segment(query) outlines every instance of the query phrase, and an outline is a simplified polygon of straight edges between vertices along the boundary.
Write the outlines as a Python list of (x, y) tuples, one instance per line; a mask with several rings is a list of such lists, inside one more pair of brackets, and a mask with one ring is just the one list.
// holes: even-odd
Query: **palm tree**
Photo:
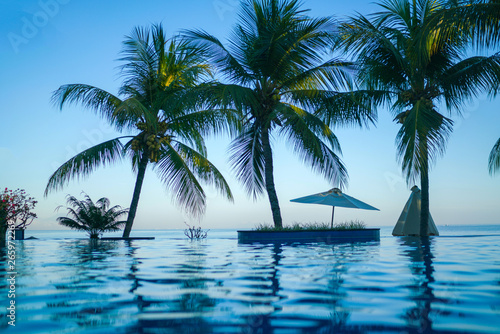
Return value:
[(445, 7), (448, 1), (412, 0), (391, 0), (380, 3), (383, 10), (368, 17), (360, 15), (343, 24), (341, 30), (341, 45), (356, 58), (360, 68), (359, 79), (366, 89), (386, 92), (386, 99), (395, 115), (394, 120), (402, 125), (396, 137), (398, 155), (408, 182), (420, 177), (422, 195), (420, 235), (428, 235), (429, 203), (429, 167), (438, 156), (444, 153), (447, 139), (452, 131), (453, 121), (438, 111), (443, 102), (446, 109), (450, 112), (460, 112), (460, 107), (466, 102), (484, 91), (490, 91), (500, 77), (500, 57), (497, 53), (488, 57), (479, 56), (467, 57), (466, 52), (471, 40), (469, 32), (450, 34), (445, 30), (440, 30), (438, 24), (430, 24)]
[(243, 129), (230, 145), (230, 160), (237, 177), (243, 184), (248, 194), (255, 199), (266, 191), (269, 199), (275, 227), (282, 228), (282, 218), (274, 182), (272, 144), (273, 136), (282, 136), (304, 162), (309, 164), (337, 187), (344, 186), (347, 180), (347, 172), (336, 152), (340, 152), (339, 142), (328, 125), (353, 124), (363, 125), (373, 121), (375, 117), (370, 111), (367, 94), (335, 91), (350, 88), (347, 70), (351, 69), (350, 64), (332, 59), (325, 62), (330, 41), (334, 37), (332, 18), (310, 18), (299, 7), (299, 2), (295, 0), (248, 0), (242, 3), (242, 10), (227, 47), (217, 38), (202, 30), (185, 31), (185, 36), (191, 44), (204, 50), (210, 61), (216, 66), (227, 83), (215, 83), (208, 88), (206, 95), (208, 104), (226, 110), (237, 110), (241, 115)]
[(204, 63), (198, 51), (175, 39), (167, 39), (161, 25), (154, 25), (151, 30), (144, 28), (136, 28), (124, 42), (122, 71), (124, 81), (119, 91), (120, 98), (108, 92), (93, 86), (82, 84), (73, 84), (61, 86), (53, 95), (53, 99), (61, 108), (68, 103), (78, 103), (98, 113), (119, 130), (134, 133), (109, 140), (81, 152), (58, 168), (50, 178), (44, 194), (61, 187), (75, 177), (87, 176), (99, 166), (113, 163), (125, 157), (131, 158), (133, 170), (137, 172), (137, 178), (123, 237), (129, 237), (135, 217), (143, 181), (147, 166), (151, 165), (167, 189), (173, 192), (177, 204), (194, 215), (200, 215), (204, 212), (206, 200), (200, 181), (213, 185), (231, 201), (232, 195), (228, 185), (222, 175), (207, 158), (203, 135), (224, 130), (230, 120), (230, 114), (225, 114), (216, 110), (202, 110), (196, 99), (186, 99), (185, 95), (198, 87), (202, 79), (211, 76), (210, 67)]
[[(482, 49), (498, 48), (500, 41), (500, 0), (456, 0), (449, 1), (449, 5), (441, 10), (430, 24), (439, 24), (441, 30), (446, 32), (445, 36), (451, 36), (465, 32), (469, 33), (473, 46)], [(500, 138), (493, 147), (490, 153), (488, 167), (491, 175), (500, 170)], [(494, 97), (497, 94), (500, 87), (500, 83), (498, 82), (487, 92)]]
[(89, 235), (91, 239), (97, 239), (99, 235), (105, 232), (118, 231), (126, 224), (126, 221), (118, 221), (119, 218), (127, 213), (129, 209), (123, 209), (119, 206), (110, 207), (110, 202), (108, 198), (100, 198), (95, 204), (88, 195), (85, 195), (85, 199), (81, 201), (72, 196), (67, 195), (67, 205), (74, 208), (67, 207), (68, 215), (72, 216), (74, 219), (67, 217), (60, 217), (56, 220), (62, 225), (77, 230), (86, 231)]
[[(490, 49), (493, 47), (497, 48), (500, 41), (500, 0), (448, 0), (446, 5), (439, 9), (428, 23), (429, 26), (439, 26), (441, 39), (444, 41), (457, 35), (469, 34), (473, 46), (480, 49)], [(500, 169), (500, 138), (490, 151), (488, 167), (491, 175)], [(500, 85), (497, 81), (496, 85), (493, 85), (488, 93), (493, 96), (497, 95)]]

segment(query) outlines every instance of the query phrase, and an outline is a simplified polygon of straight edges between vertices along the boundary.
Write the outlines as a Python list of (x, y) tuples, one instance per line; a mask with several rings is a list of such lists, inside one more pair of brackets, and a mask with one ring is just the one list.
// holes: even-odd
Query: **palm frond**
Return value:
[(339, 28), (340, 34), (340, 38), (337, 46), (350, 55), (356, 56), (358, 62), (362, 66), (364, 62), (379, 58), (383, 63), (390, 59), (392, 63), (397, 64), (395, 67), (404, 68), (406, 62), (399, 48), (404, 46), (397, 43), (402, 38), (398, 38), (399, 34), (397, 30), (385, 28), (380, 24), (375, 24), (364, 16), (360, 15), (357, 17), (353, 17), (347, 22), (342, 23)]
[(264, 161), (261, 129), (256, 126), (253, 126), (246, 130), (232, 141), (229, 148), (229, 162), (237, 178), (243, 185), (247, 193), (255, 199), (264, 192)]
[(188, 30), (183, 32), (183, 36), (186, 40), (189, 43), (195, 47), (200, 49), (206, 56), (209, 61), (215, 64), (230, 81), (244, 82), (250, 82), (253, 78), (247, 71), (245, 67), (241, 65), (239, 61), (232, 55), (216, 37), (202, 30)]
[(58, 223), (71, 229), (78, 230), (82, 230), (86, 231), (88, 228), (88, 227), (70, 218), (66, 217), (59, 217), (56, 219), (58, 222)]
[[(327, 125), (317, 117), (303, 110), (290, 106), (283, 105), (281, 114), (283, 115), (283, 125), (280, 132), (287, 138), (286, 142), (291, 145), (293, 150), (301, 159), (305, 163), (311, 166), (314, 171), (324, 176), (329, 182), (338, 187), (345, 187), (347, 184), (347, 171), (340, 159), (335, 153), (335, 151), (341, 153), (340, 145), (335, 135)], [(330, 145), (327, 145), (322, 141), (324, 140)]]
[(295, 90), (287, 92), (286, 95), (292, 104), (305, 109), (310, 110), (316, 115), (320, 117), (324, 122), (330, 126), (341, 126), (350, 125), (367, 126), (375, 123), (377, 117), (375, 106), (388, 99), (389, 93), (384, 91), (366, 90), (360, 90), (347, 92), (324, 91), (315, 89), (316, 90)]
[(140, 91), (141, 91), (140, 87), (146, 87), (150, 85), (154, 82), (154, 77), (158, 69), (158, 58), (159, 54), (155, 52), (155, 47), (149, 41), (150, 33), (149, 28), (135, 27), (130, 35), (126, 37), (125, 41), (123, 43), (122, 56), (119, 60), (125, 63), (120, 67), (125, 78), (125, 84), (134, 87)]
[(44, 193), (46, 197), (50, 191), (60, 189), (72, 179), (88, 177), (93, 171), (102, 165), (103, 166), (113, 163), (122, 158), (124, 154), (123, 147), (120, 141), (120, 139), (125, 137), (119, 137), (94, 146), (78, 154), (60, 166), (50, 177)]
[(214, 108), (236, 110), (242, 114), (248, 106), (258, 104), (253, 89), (235, 84), (213, 83), (206, 86), (198, 91), (199, 95), (198, 96), (207, 108)]
[(500, 138), (495, 144), (492, 149), (489, 156), (488, 168), (491, 175), (493, 175), (500, 170)]
[(190, 169), (185, 156), (181, 155), (175, 143), (169, 143), (162, 146), (161, 155), (159, 160), (154, 167), (158, 176), (167, 189), (173, 193), (175, 203), (187, 212), (195, 216), (199, 216), (204, 215), (206, 203), (206, 197), (203, 189), (195, 175)]
[(500, 2), (497, 0), (467, 0), (463, 1), (448, 1), (448, 5), (444, 6), (434, 13), (428, 23), (428, 27), (437, 27), (440, 32), (441, 44), (446, 42), (446, 40), (453, 40), (459, 38), (464, 38), (471, 41), (477, 48), (488, 48), (498, 46), (500, 41)]
[[(143, 122), (147, 124), (151, 123), (156, 121), (156, 117), (150, 111), (140, 100), (134, 97), (129, 97), (122, 102), (116, 109), (114, 112), (115, 123), (118, 127), (122, 128), (136, 129), (135, 125), (139, 122)], [(122, 89), (123, 90), (126, 86), (123, 86)]]
[(319, 65), (308, 68), (303, 71), (299, 72), (294, 76), (290, 76), (286, 78), (282, 82), (280, 89), (290, 90), (299, 89), (328, 89), (336, 91), (343, 90), (350, 90), (354, 87), (350, 77), (355, 73), (355, 67), (353, 63), (337, 59), (332, 59)]
[(197, 177), (199, 179), (205, 183), (213, 187), (229, 200), (233, 201), (233, 195), (227, 182), (220, 172), (204, 155), (181, 143), (177, 142), (175, 145), (176, 149), (183, 158), (190, 171), (192, 171)]
[(122, 101), (117, 97), (112, 94), (94, 86), (83, 84), (68, 84), (60, 87), (55, 91), (53, 92), (51, 100), (55, 104), (60, 108), (67, 104), (80, 104), (84, 107), (94, 111), (114, 125), (115, 118), (114, 111), (121, 105)]
[[(220, 135), (226, 133), (236, 133), (240, 127), (240, 117), (234, 110), (228, 109), (214, 109), (198, 110), (180, 117), (176, 118), (175, 123), (171, 124), (170, 128), (172, 132), (178, 134), (180, 137), (190, 141), (195, 147), (197, 142), (203, 143), (203, 136), (212, 135)], [(200, 148), (195, 149), (200, 150)]]
[(202, 132), (199, 130), (207, 130), (207, 128), (203, 128), (199, 129), (195, 126), (193, 126), (195, 122), (194, 117), (184, 117), (180, 118), (177, 118), (175, 123), (170, 124), (169, 132), (173, 134), (176, 142), (180, 142), (182, 141), (190, 145), (196, 150), (206, 157), (207, 154), (207, 150)]
[(475, 56), (467, 58), (450, 67), (441, 77), (443, 81), (442, 84), (443, 93), (448, 107), (458, 109), (463, 102), (469, 100), (473, 97), (477, 97), (481, 92), (488, 91), (495, 95), (500, 84), (500, 52), (493, 55), (488, 57)]
[(453, 122), (433, 109), (428, 107), (424, 102), (418, 102), (410, 111), (403, 123), (397, 135), (396, 139), (398, 154), (401, 161), (403, 170), (406, 174), (408, 182), (414, 181), (418, 176), (422, 170), (426, 170), (438, 156), (444, 154), (447, 140), (452, 131)]

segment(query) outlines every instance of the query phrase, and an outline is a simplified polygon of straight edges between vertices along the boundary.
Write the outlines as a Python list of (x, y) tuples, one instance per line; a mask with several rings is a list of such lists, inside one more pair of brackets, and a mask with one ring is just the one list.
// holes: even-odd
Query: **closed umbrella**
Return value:
[(359, 209), (372, 210), (380, 210), (359, 200), (341, 192), (341, 190), (337, 188), (333, 188), (328, 191), (294, 199), (291, 200), (291, 202), (303, 203), (308, 204), (314, 204), (327, 205), (332, 206), (332, 213), (331, 224), (333, 228), (334, 211), (335, 207), (342, 207)]
[[(393, 230), (392, 234), (395, 236), (420, 236), (420, 225), (421, 203), (421, 193), (420, 189), (416, 186), (411, 188), (412, 192), (402, 211), (402, 212)], [(429, 214), (428, 227), (428, 231), (429, 235), (440, 236), (437, 228), (430, 213)]]

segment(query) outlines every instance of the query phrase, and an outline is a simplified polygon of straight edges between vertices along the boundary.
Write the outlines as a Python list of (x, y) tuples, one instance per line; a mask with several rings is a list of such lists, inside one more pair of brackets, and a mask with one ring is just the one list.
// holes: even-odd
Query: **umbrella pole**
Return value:
[(332, 206), (332, 211), (331, 226), (332, 230), (333, 228), (333, 224), (334, 214), (334, 210), (335, 206)]

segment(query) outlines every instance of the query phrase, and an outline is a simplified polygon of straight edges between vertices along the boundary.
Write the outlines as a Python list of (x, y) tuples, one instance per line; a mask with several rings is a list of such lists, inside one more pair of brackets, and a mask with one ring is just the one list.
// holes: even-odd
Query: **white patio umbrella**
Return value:
[(372, 210), (380, 210), (361, 201), (343, 193), (337, 188), (333, 188), (328, 191), (294, 199), (291, 200), (291, 202), (303, 203), (308, 204), (314, 204), (327, 205), (332, 206), (332, 212), (331, 225), (333, 228), (333, 223), (334, 213), (335, 207), (342, 207), (359, 209)]

